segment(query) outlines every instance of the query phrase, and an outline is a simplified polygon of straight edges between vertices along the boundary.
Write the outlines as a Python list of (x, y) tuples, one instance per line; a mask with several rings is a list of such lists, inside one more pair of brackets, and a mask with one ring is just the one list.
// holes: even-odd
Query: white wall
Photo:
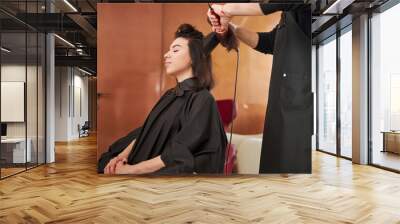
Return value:
[(74, 79), (74, 97), (73, 97), (75, 101), (74, 104), (75, 105), (72, 111), (76, 111), (72, 113), (72, 128), (73, 126), (71, 134), (75, 137), (74, 138), (78, 137), (79, 133), (77, 128), (78, 124), (83, 125), (85, 121), (88, 121), (88, 76), (82, 77), (80, 72), (77, 76), (75, 72)]
[[(83, 125), (88, 119), (88, 78), (81, 72), (75, 68), (69, 67), (56, 67), (55, 100), (55, 141), (70, 141), (79, 137), (78, 128), (78, 124)], [(79, 108), (80, 104), (81, 106), (81, 114)]]
[[(36, 122), (37, 118), (36, 111), (37, 104), (36, 93), (36, 66), (29, 66), (25, 67), (25, 65), (11, 64), (1, 65), (1, 81), (8, 82), (26, 82), (25, 78), (26, 74), (28, 79), (27, 96), (27, 104), (28, 136), (35, 131), (35, 137), (36, 135)], [(25, 137), (25, 122), (7, 122), (7, 137)], [(6, 108), (1, 108), (1, 110), (6, 110)]]
[(69, 118), (68, 107), (69, 107), (68, 102), (69, 98), (68, 93), (68, 87), (70, 82), (69, 69), (66, 67), (56, 67), (55, 70), (55, 141), (68, 141), (68, 116)]
[[(31, 150), (32, 160), (34, 163), (38, 157), (40, 163), (44, 163), (45, 138), (44, 137), (45, 132), (44, 127), (45, 123), (44, 116), (44, 79), (43, 81), (44, 76), (41, 66), (31, 65), (25, 66), (25, 64), (3, 64), (1, 67), (1, 82), (22, 82), (26, 83), (26, 105), (22, 109), (24, 114), (26, 111), (27, 120), (23, 122), (7, 122), (7, 138), (24, 138), (25, 134), (29, 140)], [(1, 108), (2, 111), (11, 109), (9, 108)], [(1, 97), (7, 97), (6, 95)]]

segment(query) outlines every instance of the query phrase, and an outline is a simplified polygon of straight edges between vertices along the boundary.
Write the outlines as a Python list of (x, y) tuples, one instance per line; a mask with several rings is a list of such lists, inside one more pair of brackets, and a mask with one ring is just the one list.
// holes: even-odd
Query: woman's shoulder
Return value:
[(213, 96), (209, 90), (207, 89), (201, 89), (197, 91), (192, 94), (192, 98), (195, 98), (199, 100), (210, 100), (215, 101), (215, 100)]
[(188, 101), (189, 105), (198, 105), (204, 107), (214, 107), (216, 106), (216, 102), (214, 97), (209, 90), (205, 89), (203, 89), (192, 93)]

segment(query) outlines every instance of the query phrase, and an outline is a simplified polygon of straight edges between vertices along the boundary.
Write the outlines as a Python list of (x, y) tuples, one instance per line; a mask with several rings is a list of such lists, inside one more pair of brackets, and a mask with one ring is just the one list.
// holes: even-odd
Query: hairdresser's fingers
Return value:
[(210, 8), (209, 10), (208, 8), (207, 15), (210, 19), (210, 20), (214, 17), (215, 17), (211, 12)]
[(213, 27), (213, 32), (219, 33), (217, 32), (219, 32), (219, 28), (215, 27)]
[(225, 34), (228, 30), (228, 28), (226, 27), (220, 26), (219, 31), (218, 33), (221, 34)]
[(225, 28), (227, 28), (231, 19), (228, 17), (221, 17), (220, 20), (221, 25), (220, 23), (220, 25)]
[(221, 26), (214, 26), (212, 27), (214, 32), (221, 32), (220, 29), (221, 31)]
[(215, 32), (216, 32), (217, 28), (216, 26), (212, 26), (212, 31)]
[(210, 20), (211, 21), (215, 21), (219, 19), (214, 15), (216, 14), (214, 14), (209, 10), (208, 9), (207, 15)]
[(217, 26), (221, 25), (220, 24), (219, 20), (218, 19), (215, 19), (211, 20), (212, 25)]
[(223, 5), (213, 4), (210, 6), (214, 9), (213, 10), (217, 15), (221, 16), (225, 15), (222, 13), (222, 9)]
[(213, 25), (218, 25), (219, 24), (219, 20), (215, 15), (211, 15), (208, 17), (210, 21)]
[(216, 21), (219, 19), (213, 14), (212, 13), (209, 17), (211, 21)]
[(216, 33), (221, 34), (223, 34), (227, 31), (223, 28), (217, 28), (216, 31)]

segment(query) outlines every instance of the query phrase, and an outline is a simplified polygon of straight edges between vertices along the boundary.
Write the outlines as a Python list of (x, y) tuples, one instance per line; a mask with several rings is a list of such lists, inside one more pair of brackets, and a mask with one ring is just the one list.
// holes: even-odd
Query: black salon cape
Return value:
[(166, 166), (154, 174), (180, 174), (205, 173), (223, 173), (225, 158), (225, 151), (227, 144), (227, 139), (216, 103), (213, 97), (207, 89), (197, 89), (197, 78), (189, 78), (177, 84), (175, 88), (168, 90), (160, 99), (151, 111), (144, 123), (142, 127), (134, 130), (112, 144), (107, 152), (102, 155), (98, 163), (98, 172), (102, 173), (109, 160), (116, 156), (136, 138), (133, 148), (128, 158), (128, 163), (132, 165), (151, 159), (160, 155), (162, 160)]

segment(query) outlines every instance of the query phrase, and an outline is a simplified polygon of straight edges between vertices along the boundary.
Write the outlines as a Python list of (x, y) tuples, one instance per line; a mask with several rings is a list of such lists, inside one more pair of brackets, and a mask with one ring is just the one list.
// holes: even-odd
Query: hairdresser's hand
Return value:
[(221, 17), (225, 17), (232, 18), (232, 14), (231, 16), (225, 9), (224, 11), (224, 4), (212, 4), (211, 6), (216, 14), (220, 16)]
[[(214, 12), (213, 14), (210, 9), (208, 10), (207, 15), (210, 21), (212, 26), (212, 30), (217, 33), (222, 34), (226, 33), (228, 31), (228, 27), (229, 23), (230, 22), (232, 17), (228, 15), (223, 12), (223, 5), (218, 5), (214, 4), (210, 7), (212, 7)], [(216, 18), (218, 17), (214, 14), (216, 14), (221, 18)]]
[(128, 162), (127, 161), (127, 158), (123, 156), (119, 155), (118, 156), (110, 160), (106, 167), (104, 169), (104, 173), (107, 174), (115, 174), (116, 170), (116, 166), (119, 162), (124, 163)]
[(220, 17), (220, 19), (219, 19), (209, 11), (208, 14), (209, 19), (211, 23), (213, 32), (215, 32), (219, 34), (225, 34), (228, 30), (228, 18), (224, 17)]

